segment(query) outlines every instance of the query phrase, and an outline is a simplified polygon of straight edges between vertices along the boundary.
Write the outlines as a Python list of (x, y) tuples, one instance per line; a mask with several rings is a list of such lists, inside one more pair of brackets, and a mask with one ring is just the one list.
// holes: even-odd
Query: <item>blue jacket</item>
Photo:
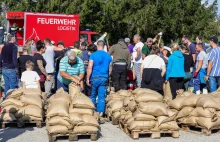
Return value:
[(171, 77), (185, 77), (184, 66), (184, 57), (182, 53), (183, 52), (176, 50), (178, 51), (176, 51), (169, 57), (168, 62), (166, 76), (166, 80), (167, 80)]

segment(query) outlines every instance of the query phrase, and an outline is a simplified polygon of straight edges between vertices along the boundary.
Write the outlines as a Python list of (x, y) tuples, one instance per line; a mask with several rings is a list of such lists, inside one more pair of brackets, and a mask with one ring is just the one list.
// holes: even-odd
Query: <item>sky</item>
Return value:
[[(220, 14), (220, 0), (217, 0), (218, 4), (218, 11), (217, 12), (219, 16)], [(215, 0), (208, 0), (209, 4), (212, 4), (214, 1)], [(206, 0), (201, 0), (203, 4)]]

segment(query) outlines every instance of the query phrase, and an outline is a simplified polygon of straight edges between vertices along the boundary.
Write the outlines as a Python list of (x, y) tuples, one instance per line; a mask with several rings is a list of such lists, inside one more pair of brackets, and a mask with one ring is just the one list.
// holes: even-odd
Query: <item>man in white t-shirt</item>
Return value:
[(134, 69), (136, 77), (136, 82), (138, 87), (141, 87), (141, 79), (140, 70), (142, 62), (142, 49), (144, 45), (140, 40), (142, 38), (138, 35), (134, 35), (133, 42), (134, 40), (135, 46), (133, 49), (133, 51), (132, 58), (133, 56)]

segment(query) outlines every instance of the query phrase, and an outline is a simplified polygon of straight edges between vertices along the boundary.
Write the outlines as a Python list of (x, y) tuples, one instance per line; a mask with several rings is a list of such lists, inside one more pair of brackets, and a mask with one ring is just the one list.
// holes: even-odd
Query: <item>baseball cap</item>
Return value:
[(130, 43), (130, 39), (129, 38), (125, 38), (124, 40), (126, 43)]
[(166, 50), (169, 50), (167, 51), (171, 52), (171, 48), (170, 48), (166, 46), (162, 47)]
[(211, 36), (213, 37), (209, 37), (209, 40), (215, 42), (213, 43), (218, 44), (218, 38), (215, 36)]
[(147, 42), (153, 42), (153, 39), (151, 38), (147, 38)]

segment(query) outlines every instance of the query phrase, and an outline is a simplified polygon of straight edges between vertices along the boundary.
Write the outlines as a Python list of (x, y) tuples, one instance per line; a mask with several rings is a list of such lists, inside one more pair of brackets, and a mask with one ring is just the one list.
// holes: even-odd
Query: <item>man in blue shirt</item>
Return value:
[(208, 62), (209, 60), (207, 71), (206, 81), (208, 78), (209, 82), (210, 92), (213, 92), (217, 90), (217, 86), (220, 87), (220, 47), (218, 47), (218, 38), (215, 36), (209, 38), (210, 44), (212, 48), (211, 52), (209, 53)]
[(112, 61), (112, 59), (110, 55), (104, 51), (103, 52), (104, 46), (104, 41), (99, 40), (97, 44), (97, 51), (93, 53), (90, 55), (88, 67), (87, 72), (87, 85), (92, 87), (92, 92), (90, 98), (95, 105), (96, 103), (96, 98), (98, 95), (97, 110), (97, 111), (100, 115), (100, 117), (102, 116), (105, 110), (105, 100), (107, 89), (109, 73), (109, 66)]
[(186, 45), (188, 46), (186, 47), (188, 47), (190, 51), (190, 55), (192, 55), (194, 63), (195, 63), (196, 59), (196, 45), (190, 41), (188, 37), (184, 35), (182, 38), (182, 42)]

